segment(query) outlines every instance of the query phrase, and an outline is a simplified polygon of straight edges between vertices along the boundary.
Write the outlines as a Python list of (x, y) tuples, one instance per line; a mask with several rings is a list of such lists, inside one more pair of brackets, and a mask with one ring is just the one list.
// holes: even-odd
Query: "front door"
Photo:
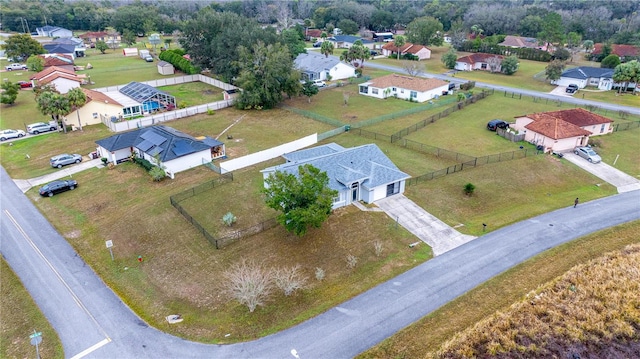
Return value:
[(351, 201), (353, 202), (358, 201), (358, 183), (353, 183), (351, 187), (352, 189), (352, 197)]

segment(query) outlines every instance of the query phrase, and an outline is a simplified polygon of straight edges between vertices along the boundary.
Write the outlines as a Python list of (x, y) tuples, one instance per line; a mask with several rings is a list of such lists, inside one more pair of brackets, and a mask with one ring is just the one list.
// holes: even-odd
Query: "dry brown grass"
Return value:
[[(640, 220), (605, 230), (555, 248), (533, 258), (505, 272), (449, 303), (359, 356), (359, 358), (424, 358), (429, 352), (431, 356), (440, 349), (441, 345), (449, 340), (458, 333), (472, 327), (478, 322), (498, 311), (503, 311), (515, 302), (519, 302), (530, 292), (566, 273), (573, 267), (599, 257), (604, 253), (619, 250), (630, 244), (640, 244)], [(480, 355), (479, 358), (494, 357), (489, 355)], [(529, 355), (529, 358), (538, 358), (538, 355)], [(567, 356), (558, 356), (559, 359)], [(637, 272), (638, 265), (634, 268)]]
[(623, 250), (606, 254), (589, 262), (576, 266), (562, 276), (529, 293), (523, 300), (477, 323), (474, 327), (454, 336), (433, 358), (497, 357), (502, 358), (554, 357), (559, 358), (569, 355), (577, 355), (582, 358), (632, 358), (640, 354), (640, 245), (628, 245)]

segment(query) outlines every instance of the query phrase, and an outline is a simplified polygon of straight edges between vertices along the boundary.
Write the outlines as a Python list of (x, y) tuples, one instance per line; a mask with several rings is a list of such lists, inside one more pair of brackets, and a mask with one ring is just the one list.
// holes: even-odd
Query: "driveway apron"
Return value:
[(402, 194), (399, 194), (382, 199), (375, 202), (385, 213), (425, 243), (432, 247), (434, 256), (440, 255), (476, 238), (476, 237), (462, 234), (429, 213)]
[(587, 171), (616, 187), (619, 193), (623, 193), (640, 189), (640, 180), (637, 179), (603, 162), (597, 163), (598, 164), (591, 163), (575, 154), (570, 152), (564, 154), (563, 158), (564, 158), (573, 163), (582, 169)]
[(71, 178), (73, 174), (83, 171), (90, 168), (103, 166), (101, 159), (95, 159), (88, 161), (84, 161), (78, 164), (65, 167), (56, 171), (56, 172), (35, 178), (29, 179), (15, 179), (14, 182), (23, 193), (26, 193), (32, 187), (48, 183), (55, 180), (62, 179), (66, 177)]

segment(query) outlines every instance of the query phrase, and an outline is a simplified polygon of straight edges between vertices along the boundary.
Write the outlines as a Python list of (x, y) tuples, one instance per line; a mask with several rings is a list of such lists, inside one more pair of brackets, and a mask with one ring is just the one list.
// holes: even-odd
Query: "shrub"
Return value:
[(464, 187), (464, 191), (465, 195), (470, 196), (472, 195), (476, 187), (471, 183), (466, 183)]
[(150, 174), (154, 181), (158, 182), (163, 180), (166, 176), (166, 172), (161, 168), (157, 166), (153, 166), (148, 172)]
[(320, 281), (324, 279), (325, 275), (325, 271), (322, 268), (316, 267), (315, 274), (316, 279)]
[(232, 298), (236, 300), (243, 305), (247, 306), (250, 312), (253, 312), (257, 306), (263, 306), (270, 296), (273, 288), (273, 279), (272, 271), (259, 264), (242, 260), (241, 262), (234, 265), (227, 271), (223, 273), (224, 283), (224, 292)]
[(347, 265), (348, 268), (351, 269), (355, 268), (356, 265), (358, 261), (357, 257), (351, 254), (348, 254), (346, 259)]
[(211, 109), (208, 109), (207, 112), (208, 115), (213, 115), (215, 114), (215, 110)]
[(144, 158), (136, 157), (135, 159), (134, 157), (134, 162), (142, 167), (147, 171), (150, 171), (154, 166), (152, 163), (145, 159)]
[(230, 212), (227, 212), (222, 218), (223, 223), (228, 226), (230, 227), (231, 226), (237, 221), (237, 217)]
[(379, 240), (377, 240), (373, 242), (375, 254), (378, 257), (382, 254), (383, 250), (383, 245), (381, 241)]
[(274, 280), (277, 287), (282, 290), (285, 296), (290, 296), (294, 291), (305, 288), (307, 280), (307, 278), (300, 273), (300, 267), (301, 266), (297, 265), (293, 267), (287, 267), (279, 269), (274, 272)]

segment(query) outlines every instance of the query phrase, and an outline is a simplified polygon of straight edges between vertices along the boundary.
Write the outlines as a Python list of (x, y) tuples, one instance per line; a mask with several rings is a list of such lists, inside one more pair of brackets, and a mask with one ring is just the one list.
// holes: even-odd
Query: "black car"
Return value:
[(579, 88), (577, 84), (569, 84), (566, 89), (566, 93), (572, 94), (578, 91)]
[(509, 127), (509, 124), (506, 122), (502, 120), (498, 119), (496, 119), (489, 121), (487, 124), (487, 129), (491, 131), (496, 131), (498, 127), (499, 128), (504, 129)]
[(46, 196), (51, 197), (55, 194), (74, 189), (78, 186), (77, 180), (57, 180), (47, 184), (40, 188), (39, 193), (42, 197)]

